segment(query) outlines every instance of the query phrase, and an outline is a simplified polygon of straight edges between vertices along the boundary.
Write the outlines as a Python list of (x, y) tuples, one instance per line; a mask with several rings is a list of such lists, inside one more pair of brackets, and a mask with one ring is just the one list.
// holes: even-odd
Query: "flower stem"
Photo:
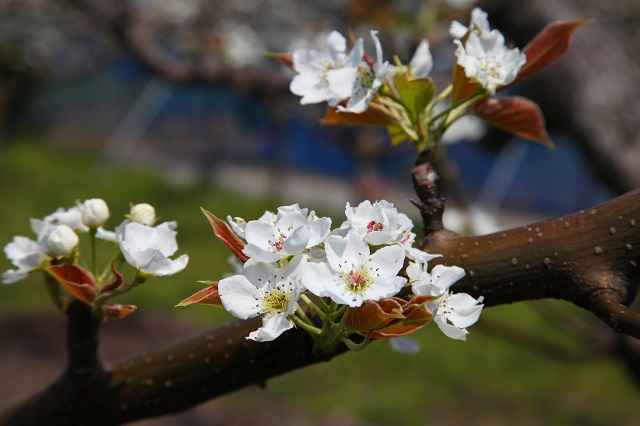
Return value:
[(314, 339), (314, 340), (318, 340), (316, 338), (322, 335), (322, 331), (316, 327), (313, 326), (308, 324), (296, 315), (292, 315), (290, 318), (296, 325), (297, 326), (303, 329), (309, 333)]
[(326, 316), (325, 312), (321, 309), (312, 301), (309, 298), (306, 294), (301, 294), (300, 297), (314, 312), (317, 315), (323, 320), (325, 320)]

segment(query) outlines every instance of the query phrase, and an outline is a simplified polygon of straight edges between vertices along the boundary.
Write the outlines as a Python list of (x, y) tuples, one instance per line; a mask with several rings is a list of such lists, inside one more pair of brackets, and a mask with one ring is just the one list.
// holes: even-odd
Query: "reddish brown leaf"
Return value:
[(373, 331), (370, 336), (372, 338), (393, 338), (405, 335), (417, 330), (430, 322), (433, 318), (431, 314), (425, 309), (423, 305), (419, 305), (411, 304), (403, 312), (405, 318), (391, 323), (389, 325), (378, 330)]
[(456, 62), (454, 66), (452, 81), (451, 104), (455, 104), (475, 93), (480, 83), (473, 82), (466, 76), (464, 68)]
[(282, 64), (288, 67), (289, 68), (293, 69), (293, 63), (292, 54), (290, 53), (285, 53), (267, 52), (266, 55), (271, 57), (277, 60)]
[(328, 125), (341, 125), (364, 126), (387, 126), (396, 123), (392, 117), (376, 108), (369, 108), (364, 112), (359, 114), (347, 112), (340, 112), (335, 108), (329, 106), (321, 123)]
[(560, 21), (552, 23), (545, 28), (523, 49), (523, 53), (527, 55), (527, 61), (520, 71), (514, 82), (509, 85), (502, 88), (512, 86), (536, 73), (554, 61), (566, 51), (570, 43), (571, 38), (574, 32), (578, 27), (591, 22), (590, 20), (585, 20), (581, 21)]
[(218, 218), (212, 213), (201, 207), (201, 209), (211, 224), (215, 235), (222, 243), (226, 245), (239, 260), (244, 263), (249, 259), (242, 251), (245, 245), (237, 236), (226, 222)]
[(494, 97), (481, 100), (473, 105), (473, 113), (490, 124), (521, 137), (540, 142), (548, 146), (552, 147), (553, 145), (546, 130), (544, 118), (538, 105), (532, 101), (522, 97), (515, 96), (513, 97)]
[(113, 305), (105, 305), (103, 308), (103, 322), (110, 318), (114, 318), (119, 319), (123, 318), (136, 311), (138, 306), (132, 305), (126, 305), (117, 304)]
[(75, 297), (84, 303), (91, 304), (94, 299), (96, 294), (95, 288), (95, 284), (92, 277), (84, 269), (77, 265), (66, 264), (48, 266), (46, 269), (53, 277)]
[(353, 331), (367, 331), (381, 328), (395, 319), (404, 318), (401, 312), (402, 308), (401, 299), (389, 298), (391, 299), (384, 299), (378, 302), (367, 300), (359, 307), (348, 309), (342, 321), (345, 329)]
[(206, 288), (201, 290), (185, 299), (175, 306), (179, 307), (186, 306), (194, 304), (198, 304), (209, 305), (219, 307), (223, 307), (218, 290), (218, 283), (216, 282), (206, 281), (207, 284), (213, 284)]
[(103, 285), (100, 289), (99, 294), (103, 294), (109, 291), (117, 289), (121, 285), (123, 281), (123, 277), (121, 273), (117, 270), (115, 266), (115, 262), (111, 262), (111, 269), (114, 275), (114, 279), (110, 282)]

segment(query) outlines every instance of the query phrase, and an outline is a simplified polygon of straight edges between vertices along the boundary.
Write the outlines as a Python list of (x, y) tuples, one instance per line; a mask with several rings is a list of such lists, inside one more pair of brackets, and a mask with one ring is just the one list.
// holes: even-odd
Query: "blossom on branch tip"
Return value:
[(460, 40), (453, 40), (457, 47), (455, 54), (457, 58), (457, 63), (464, 68), (467, 78), (474, 80), (481, 84), (491, 95), (495, 94), (497, 88), (513, 82), (527, 59), (525, 54), (520, 53), (519, 48), (509, 49), (505, 46), (505, 40), (501, 33), (495, 29), (490, 32), (479, 35), (475, 32), (470, 33), (464, 45)]
[(427, 267), (426, 263), (416, 262), (410, 262), (407, 268), (407, 274), (412, 287), (413, 294), (417, 296), (441, 296), (447, 293), (450, 287), (466, 275), (464, 269), (456, 266), (451, 266), (437, 265), (431, 269), (431, 273), (427, 272)]
[(398, 245), (383, 246), (372, 254), (362, 235), (355, 231), (350, 231), (345, 238), (334, 234), (325, 240), (327, 263), (308, 263), (302, 269), (301, 275), (304, 286), (310, 291), (318, 296), (323, 297), (327, 296), (337, 303), (344, 304), (354, 307), (360, 306), (366, 300), (377, 300), (397, 294), (406, 282), (406, 279), (397, 275), (404, 263), (404, 249)]
[(4, 247), (4, 251), (7, 258), (18, 269), (10, 269), (2, 273), (2, 283), (9, 284), (17, 282), (25, 278), (31, 272), (41, 267), (48, 257), (43, 251), (37, 242), (26, 237), (20, 236), (15, 236), (13, 240)]
[(478, 320), (484, 305), (482, 304), (483, 298), (482, 296), (477, 299), (465, 293), (447, 293), (438, 300), (426, 304), (427, 310), (432, 313), (434, 320), (442, 332), (447, 336), (453, 339), (462, 340), (466, 340), (466, 336), (468, 332), (465, 328), (474, 324)]
[(470, 31), (480, 33), (486, 32), (487, 33), (491, 31), (490, 25), (488, 19), (488, 14), (481, 9), (476, 7), (471, 11), (471, 21), (468, 28), (455, 19), (450, 25), (449, 32), (452, 37), (456, 39), (461, 39)]
[(147, 203), (139, 203), (131, 207), (128, 217), (132, 222), (140, 223), (144, 225), (151, 226), (155, 223), (156, 219), (156, 215), (155, 208), (151, 205)]
[(297, 204), (279, 209), (276, 223), (272, 224), (266, 221), (260, 220), (249, 221), (246, 225), (244, 231), (247, 244), (242, 252), (247, 256), (266, 263), (275, 262), (286, 257), (296, 255), (321, 243), (326, 239), (330, 232), (331, 218), (317, 218), (314, 213), (308, 214), (306, 209), (300, 209)]
[(361, 113), (368, 109), (369, 103), (382, 84), (384, 79), (389, 71), (389, 66), (388, 62), (383, 62), (382, 46), (377, 36), (377, 31), (372, 30), (371, 34), (376, 50), (376, 60), (375, 64), (370, 64), (363, 61), (357, 69), (357, 74), (353, 84), (351, 94), (347, 102), (346, 106), (338, 105), (337, 109), (342, 112)]
[(300, 49), (293, 52), (292, 57), (294, 70), (299, 73), (291, 80), (290, 89), (294, 95), (302, 96), (300, 103), (304, 105), (327, 101), (330, 106), (335, 106), (340, 102), (350, 96), (360, 62), (364, 53), (362, 39), (358, 40), (348, 55), (346, 51), (346, 39), (338, 31), (332, 31), (329, 35), (323, 52), (311, 49)]
[(262, 316), (262, 327), (255, 331), (250, 333), (247, 339), (258, 341), (272, 341), (285, 331), (291, 329), (294, 325), (290, 318), (296, 311), (298, 299), (303, 289), (298, 276), (298, 268), (307, 261), (305, 256), (297, 256), (282, 267), (277, 269), (273, 264), (250, 260), (245, 263), (242, 275), (236, 275), (220, 280), (218, 284), (218, 290), (222, 303), (226, 310), (236, 317), (241, 319)]
[(139, 223), (131, 222), (124, 226), (122, 234), (119, 238), (119, 246), (127, 262), (135, 268), (146, 274), (159, 276), (172, 275), (183, 270), (188, 262), (188, 255), (182, 255), (175, 259), (169, 259), (178, 249), (175, 230), (171, 227), (169, 222), (165, 222), (155, 227), (146, 226)]
[(82, 223), (90, 228), (97, 228), (103, 225), (110, 216), (109, 209), (105, 201), (99, 198), (87, 199), (82, 203), (77, 203), (81, 213)]
[(81, 211), (78, 206), (74, 206), (68, 209), (60, 208), (54, 212), (46, 216), (42, 220), (30, 218), (30, 225), (33, 232), (38, 235), (44, 226), (48, 225), (66, 225), (75, 230), (81, 232), (87, 232), (90, 228), (83, 224)]
[(349, 203), (346, 204), (345, 213), (348, 222), (351, 228), (361, 235), (367, 243), (374, 245), (389, 244), (406, 244), (410, 246), (416, 236), (411, 231), (413, 225), (412, 221), (404, 213), (399, 213), (393, 204), (383, 199), (372, 204), (369, 200), (365, 200), (356, 207), (351, 207)]
[(59, 225), (48, 228), (48, 232), (39, 237), (39, 241), (38, 242), (49, 255), (54, 258), (69, 257), (73, 251), (79, 245), (79, 236), (68, 225)]

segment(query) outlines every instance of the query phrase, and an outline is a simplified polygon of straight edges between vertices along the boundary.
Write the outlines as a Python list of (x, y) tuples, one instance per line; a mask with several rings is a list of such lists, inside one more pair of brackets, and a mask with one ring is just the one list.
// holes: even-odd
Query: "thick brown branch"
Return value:
[[(567, 216), (489, 235), (464, 237), (453, 234), (445, 229), (427, 234), (422, 242), (422, 248), (426, 251), (444, 256), (433, 261), (464, 267), (468, 275), (456, 285), (454, 290), (485, 297), (485, 305), (490, 306), (524, 300), (546, 298), (565, 299), (594, 312), (617, 330), (637, 336), (640, 320), (637, 315), (621, 315), (611, 319), (603, 308), (602, 295), (605, 291), (609, 299), (627, 306), (637, 294), (640, 277), (640, 190), (636, 190), (599, 206)], [(420, 173), (427, 168), (416, 167), (413, 173)], [(416, 182), (424, 181), (425, 177), (413, 177)], [(428, 207), (429, 199), (420, 201)]]

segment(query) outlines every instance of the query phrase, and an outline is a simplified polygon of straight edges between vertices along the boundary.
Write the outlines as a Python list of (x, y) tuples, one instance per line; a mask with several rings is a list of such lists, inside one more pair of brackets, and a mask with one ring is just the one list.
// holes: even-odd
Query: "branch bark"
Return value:
[[(443, 254), (440, 262), (464, 267), (468, 275), (455, 286), (455, 291), (484, 296), (486, 307), (526, 300), (544, 298), (565, 299), (593, 312), (617, 331), (640, 338), (640, 316), (627, 308), (637, 293), (640, 274), (640, 190), (636, 190), (597, 207), (568, 216), (489, 235), (463, 237), (445, 229), (440, 220), (445, 201), (439, 197), (438, 176), (427, 155), (421, 156), (413, 172), (419, 199), (413, 201), (421, 210), (428, 232), (420, 245), (426, 251)], [(180, 411), (207, 400), (253, 384), (262, 385), (268, 379), (308, 365), (329, 360), (346, 349), (342, 347), (330, 357), (315, 350), (312, 340), (302, 330), (292, 330), (271, 343), (255, 343), (244, 338), (259, 326), (257, 320), (239, 321), (194, 337), (182, 343), (123, 360), (107, 369), (94, 357), (96, 324), (87, 327), (85, 313), (79, 308), (69, 315), (70, 338), (70, 366), (65, 374), (46, 390), (1, 416), (0, 425), (111, 425)]]

